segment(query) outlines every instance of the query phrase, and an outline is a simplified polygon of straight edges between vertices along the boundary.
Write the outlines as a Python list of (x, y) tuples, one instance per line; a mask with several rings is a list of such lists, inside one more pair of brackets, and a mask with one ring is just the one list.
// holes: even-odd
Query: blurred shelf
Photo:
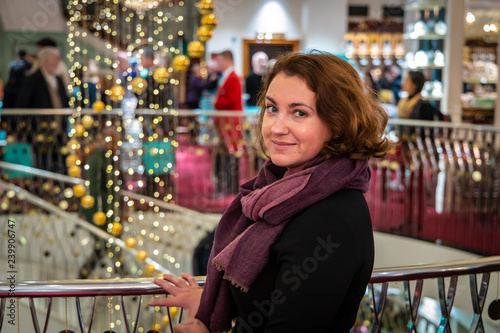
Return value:
[(439, 101), (443, 98), (439, 96), (422, 96), (423, 99), (429, 101)]
[(406, 10), (424, 10), (428, 9), (432, 10), (437, 7), (440, 9), (445, 7), (444, 1), (416, 1), (412, 3), (404, 6), (405, 11)]
[(418, 69), (416, 70), (423, 69), (442, 69), (445, 67), (443, 66), (432, 65), (418, 66), (414, 66), (412, 67), (404, 65), (400, 67), (404, 69)]
[(479, 79), (463, 78), (462, 82), (463, 81), (465, 83), (471, 83), (492, 84), (496, 84), (498, 83), (498, 79), (494, 79), (490, 80), (486, 79)]
[(443, 40), (445, 39), (445, 35), (441, 35), (434, 33), (430, 33), (418, 36), (412, 36), (412, 34), (410, 33), (407, 33), (403, 34), (403, 39), (408, 40)]

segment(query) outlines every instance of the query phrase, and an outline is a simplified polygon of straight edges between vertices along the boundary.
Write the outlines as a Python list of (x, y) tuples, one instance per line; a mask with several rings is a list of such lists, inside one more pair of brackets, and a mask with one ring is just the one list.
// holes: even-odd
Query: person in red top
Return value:
[[(242, 128), (240, 118), (236, 117), (217, 117), (216, 122), (221, 142), (223, 144), (225, 152), (225, 157), (218, 158), (218, 164), (216, 172), (218, 177), (218, 188), (219, 192), (228, 193), (237, 193), (239, 185), (238, 159), (242, 152)], [(233, 55), (231, 51), (227, 50), (220, 53), (217, 58), (219, 69), (222, 73), (215, 96), (214, 107), (216, 110), (227, 111), (243, 111), (242, 98), (242, 85), (239, 77), (234, 70)]]

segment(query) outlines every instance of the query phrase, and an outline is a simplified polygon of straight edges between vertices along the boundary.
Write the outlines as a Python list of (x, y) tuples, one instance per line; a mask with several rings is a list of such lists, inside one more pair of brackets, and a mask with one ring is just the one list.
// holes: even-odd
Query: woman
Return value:
[(428, 102), (422, 99), (421, 92), (426, 81), (424, 75), (420, 72), (414, 71), (410, 71), (402, 85), (402, 91), (406, 91), (408, 93), (408, 97), (401, 99), (398, 104), (398, 118), (404, 118), (426, 120), (443, 120), (443, 116), (440, 111), (435, 108)]
[(270, 158), (255, 178), (241, 186), (239, 194), (226, 211), (217, 227), (204, 290), (198, 287), (192, 275), (182, 274), (183, 280), (169, 274), (154, 281), (175, 297), (152, 301), (150, 305), (179, 306), (185, 307), (189, 315), (188, 322), (176, 326), (176, 332), (214, 332), (230, 329), (231, 319), (236, 318), (235, 332), (288, 332), (303, 331), (348, 332), (354, 323), (360, 300), (364, 294), (373, 266), (373, 239), (370, 216), (363, 194), (367, 191), (370, 174), (367, 159), (372, 156), (381, 157), (390, 149), (390, 143), (382, 136), (388, 118), (385, 112), (365, 88), (358, 74), (346, 61), (326, 53), (303, 54), (293, 53), (280, 57), (264, 82), (260, 104), (261, 145), (268, 153)]

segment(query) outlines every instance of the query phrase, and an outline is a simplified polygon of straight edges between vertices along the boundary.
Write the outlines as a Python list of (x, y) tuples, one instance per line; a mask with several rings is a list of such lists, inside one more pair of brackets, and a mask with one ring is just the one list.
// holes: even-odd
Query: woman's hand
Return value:
[[(159, 278), (154, 279), (155, 284), (161, 287), (173, 297), (168, 297), (155, 300), (149, 303), (150, 306), (154, 306), (181, 307), (185, 309), (188, 315), (188, 319), (185, 325), (194, 320), (194, 316), (196, 315), (200, 302), (201, 296), (203, 289), (198, 284), (192, 275), (185, 273), (181, 273), (182, 278), (169, 274), (164, 274), (163, 279)], [(207, 328), (200, 322), (203, 327)]]
[(199, 320), (195, 318), (191, 320), (190, 320), (185, 323), (176, 325), (175, 328), (175, 333), (209, 333), (209, 331), (207, 327)]

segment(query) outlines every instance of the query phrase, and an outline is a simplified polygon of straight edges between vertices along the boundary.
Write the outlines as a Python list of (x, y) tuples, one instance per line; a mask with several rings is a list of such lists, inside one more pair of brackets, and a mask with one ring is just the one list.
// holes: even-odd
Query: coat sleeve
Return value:
[(222, 110), (241, 110), (241, 104), (242, 106), (241, 97), (241, 84), (237, 75), (233, 73), (226, 79), (223, 85), (218, 91), (218, 96), (214, 104), (215, 109)]
[[(281, 236), (278, 249), (279, 273), (275, 281), (275, 287), (269, 298), (273, 311), (269, 308), (269, 319), (265, 332), (269, 333), (280, 332), (348, 332), (353, 325), (360, 301), (364, 294), (373, 266), (373, 238), (369, 214), (364, 216), (348, 212), (344, 214), (341, 207), (337, 210), (324, 202), (322, 206), (316, 206), (297, 217)], [(362, 220), (353, 221), (353, 218)]]
[(33, 101), (35, 93), (36, 85), (34, 80), (30, 79), (31, 80), (26, 80), (24, 84), (20, 90), (15, 103), (15, 108), (31, 108), (33, 104)]

